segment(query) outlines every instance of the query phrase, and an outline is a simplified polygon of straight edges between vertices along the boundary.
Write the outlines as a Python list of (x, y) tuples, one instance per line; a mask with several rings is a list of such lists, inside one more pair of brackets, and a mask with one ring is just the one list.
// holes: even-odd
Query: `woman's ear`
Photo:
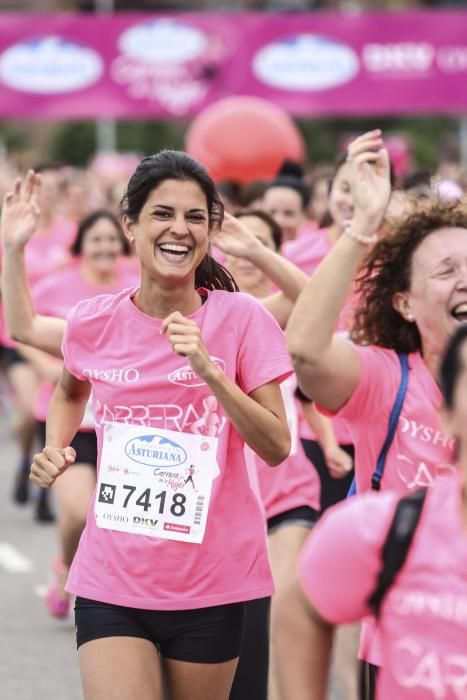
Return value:
[(411, 309), (410, 302), (408, 296), (406, 292), (396, 292), (392, 298), (392, 303), (393, 307), (407, 322), (412, 323), (414, 320), (414, 316)]
[(135, 238), (133, 233), (134, 223), (127, 215), (124, 215), (122, 219), (122, 228), (125, 236), (131, 245), (133, 245)]

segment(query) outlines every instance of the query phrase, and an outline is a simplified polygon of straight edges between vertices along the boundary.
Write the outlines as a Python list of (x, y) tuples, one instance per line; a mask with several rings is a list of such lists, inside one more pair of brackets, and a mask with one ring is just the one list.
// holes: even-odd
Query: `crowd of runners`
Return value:
[(142, 159), (132, 173), (81, 171), (46, 164), (21, 176), (7, 169), (0, 184), (5, 192), (1, 215), (1, 360), (15, 406), (19, 463), (11, 466), (11, 496), (20, 507), (32, 507), (33, 520), (49, 526), (58, 546), (44, 603), (49, 614), (59, 620), (74, 615), (83, 692), (85, 700), (326, 700), (332, 663), (344, 700), (467, 700), (467, 361), (467, 211), (462, 174), (452, 169), (395, 178), (381, 130), (355, 137), (332, 171), (326, 168), (304, 173), (296, 163), (285, 163), (274, 179), (241, 187), (229, 182), (214, 184), (204, 167), (182, 152), (167, 150)]

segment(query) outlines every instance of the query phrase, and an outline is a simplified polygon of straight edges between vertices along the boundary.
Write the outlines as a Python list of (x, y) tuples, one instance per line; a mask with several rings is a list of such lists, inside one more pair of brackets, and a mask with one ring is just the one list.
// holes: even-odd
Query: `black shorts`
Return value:
[[(316, 441), (302, 439), (301, 441), (306, 454), (317, 470), (320, 479), (321, 487), (321, 512), (341, 501), (346, 499), (354, 476), (354, 469), (342, 478), (336, 478), (332, 477), (327, 466), (322, 448)], [(345, 451), (353, 458), (354, 456), (354, 449), (353, 445), (339, 445)]]
[(285, 526), (292, 525), (298, 525), (306, 528), (311, 529), (317, 521), (319, 517), (319, 512), (308, 506), (300, 506), (276, 515), (267, 520), (267, 529), (269, 535)]
[(156, 611), (125, 607), (77, 597), (75, 605), (75, 620), (77, 648), (87, 642), (102, 638), (125, 636), (146, 639), (154, 644), (162, 656), (170, 659), (195, 663), (221, 663), (237, 658), (241, 651), (245, 617), (246, 603), (235, 603), (191, 610), (167, 611)]
[(6, 371), (11, 367), (16, 364), (26, 364), (26, 360), (16, 349), (0, 345), (0, 361), (2, 368)]
[[(96, 467), (97, 463), (97, 442), (96, 433), (93, 431), (78, 431), (70, 444), (76, 452), (75, 464), (87, 464)], [(46, 425), (44, 421), (38, 421), (39, 437), (42, 446), (45, 446), (46, 430)]]

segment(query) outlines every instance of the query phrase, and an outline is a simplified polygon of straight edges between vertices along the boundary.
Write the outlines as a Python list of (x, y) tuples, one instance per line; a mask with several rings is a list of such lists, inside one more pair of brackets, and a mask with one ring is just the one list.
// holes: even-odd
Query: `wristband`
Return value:
[(353, 230), (350, 222), (347, 222), (344, 226), (344, 233), (363, 245), (371, 245), (375, 243), (378, 239), (377, 233), (370, 235), (372, 236), (367, 236), (357, 233)]

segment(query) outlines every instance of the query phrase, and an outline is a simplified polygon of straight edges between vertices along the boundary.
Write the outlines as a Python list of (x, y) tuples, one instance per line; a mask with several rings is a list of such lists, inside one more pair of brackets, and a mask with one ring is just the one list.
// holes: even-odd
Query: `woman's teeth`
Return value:
[(458, 321), (463, 322), (467, 321), (467, 303), (462, 303), (454, 307), (454, 308), (451, 313), (454, 318)]
[(160, 244), (158, 247), (161, 252), (167, 257), (171, 258), (172, 257), (182, 257), (186, 255), (190, 252), (190, 247), (185, 245), (177, 244), (172, 244), (166, 243), (168, 244)]

